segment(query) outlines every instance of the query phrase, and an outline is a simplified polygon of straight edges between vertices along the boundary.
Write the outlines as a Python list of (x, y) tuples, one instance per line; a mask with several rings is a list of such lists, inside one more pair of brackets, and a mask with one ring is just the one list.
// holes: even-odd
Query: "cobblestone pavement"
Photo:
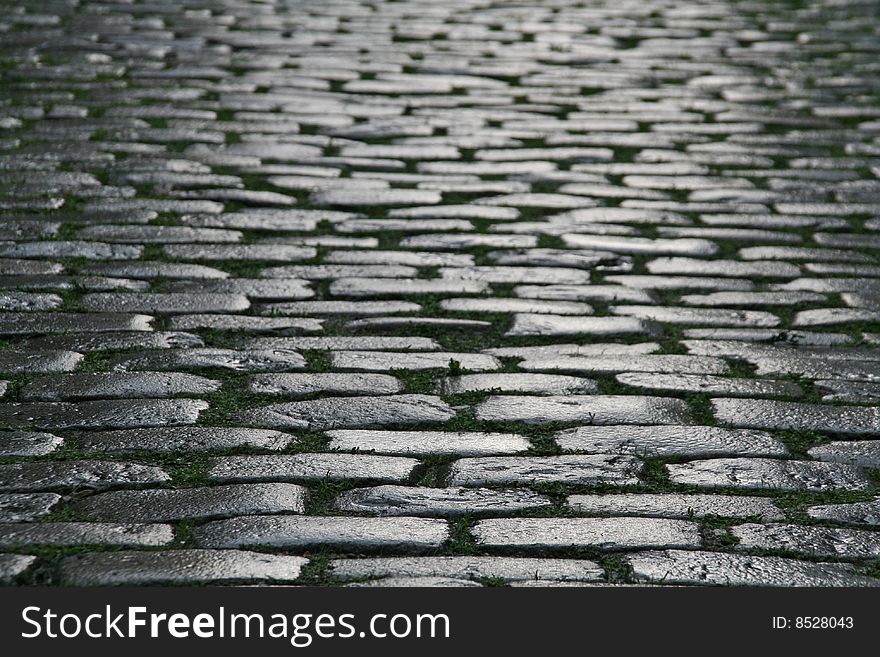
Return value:
[(31, 0), (8, 3), (0, 18), (0, 391), (0, 579), (6, 583), (99, 584), (238, 582), (358, 585), (592, 585), (612, 583), (859, 586), (880, 584), (880, 21), (875, 0), (809, 0), (798, 2), (627, 0), (261, 0)]

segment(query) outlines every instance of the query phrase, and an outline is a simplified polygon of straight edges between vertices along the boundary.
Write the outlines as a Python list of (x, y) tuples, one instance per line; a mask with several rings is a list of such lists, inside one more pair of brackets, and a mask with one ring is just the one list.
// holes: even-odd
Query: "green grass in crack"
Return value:
[(121, 350), (108, 350), (92, 352), (85, 354), (85, 358), (77, 368), (78, 372), (106, 372), (112, 370), (115, 362), (124, 358), (142, 356), (144, 352), (139, 349), (125, 349)]
[(469, 556), (481, 554), (482, 550), (475, 540), (471, 530), (474, 524), (474, 520), (468, 516), (463, 517), (453, 520), (449, 524), (449, 535), (446, 541), (444, 542), (439, 551), (443, 556)]
[(336, 505), (336, 500), (339, 495), (360, 486), (358, 482), (348, 481), (338, 481), (327, 479), (323, 479), (308, 483), (308, 514), (314, 516), (347, 515), (352, 515), (339, 511)]
[(240, 417), (243, 412), (281, 401), (277, 396), (251, 392), (246, 385), (250, 376), (229, 372), (212, 372), (212, 378), (223, 381), (220, 390), (209, 395), (203, 396), (210, 404), (209, 408), (200, 414), (200, 424), (215, 426), (236, 426), (241, 422)]
[(333, 578), (330, 564), (335, 555), (330, 550), (317, 550), (308, 552), (306, 555), (309, 560), (302, 568), (297, 583), (302, 585), (311, 586), (326, 586), (337, 582)]
[(832, 440), (821, 432), (814, 430), (779, 430), (774, 432), (774, 436), (782, 441), (790, 452), (791, 458), (800, 459), (811, 459), (807, 450), (820, 445), (826, 444)]
[(174, 539), (175, 548), (179, 548), (194, 547), (194, 542), (193, 530), (196, 523), (192, 520), (184, 520), (173, 523)]
[(812, 506), (842, 504), (847, 504), (871, 501), (877, 494), (877, 490), (861, 491), (843, 490), (839, 489), (830, 491), (818, 492), (783, 492), (776, 495), (774, 501), (786, 514), (788, 518), (800, 524), (816, 524), (818, 521), (810, 517), (807, 513), (807, 509)]
[(413, 478), (417, 481), (419, 486), (436, 487), (445, 487), (452, 464), (457, 460), (457, 456), (443, 455), (429, 455), (422, 456), (420, 464), (413, 473)]
[(208, 476), (209, 466), (207, 457), (203, 456), (199, 456), (187, 453), (187, 455), (179, 460), (170, 470), (171, 482), (173, 486), (181, 488), (187, 488), (205, 486), (211, 482)]
[(633, 569), (625, 555), (612, 553), (603, 555), (599, 558), (599, 562), (603, 569), (606, 581), (615, 584), (622, 584), (634, 582), (633, 573)]
[(333, 371), (330, 356), (326, 351), (320, 350), (307, 350), (303, 352), (307, 362), (308, 372), (313, 373), (327, 373)]
[(662, 492), (669, 491), (672, 487), (668, 471), (663, 461), (655, 458), (643, 458), (643, 465), (639, 475), (645, 489), (651, 492)]
[(700, 518), (698, 523), (703, 542), (703, 547), (708, 549), (719, 550), (729, 549), (735, 546), (737, 541), (730, 533), (730, 528), (738, 524), (742, 524), (748, 521), (741, 518), (723, 518), (709, 515)]
[(692, 421), (696, 424), (707, 426), (715, 426), (717, 422), (714, 415), (710, 398), (708, 395), (696, 393), (688, 392), (682, 395), (688, 405)]
[(443, 377), (446, 372), (445, 370), (414, 370), (391, 368), (387, 373), (399, 380), (403, 386), (403, 392), (410, 394), (435, 394), (438, 381)]

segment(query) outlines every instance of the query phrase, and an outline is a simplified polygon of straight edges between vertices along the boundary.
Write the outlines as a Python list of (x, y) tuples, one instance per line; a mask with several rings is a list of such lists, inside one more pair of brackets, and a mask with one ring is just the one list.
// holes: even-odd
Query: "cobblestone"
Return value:
[(870, 501), (845, 504), (816, 505), (808, 508), (807, 512), (810, 517), (817, 520), (837, 522), (845, 524), (875, 526), (880, 524), (880, 499), (876, 498)]
[(3, 533), (0, 539), (0, 548), (13, 549), (31, 545), (58, 547), (89, 545), (103, 545), (121, 547), (156, 547), (170, 544), (173, 539), (172, 526), (165, 524), (131, 524), (70, 522), (43, 522), (41, 523), (12, 523), (3, 525)]
[(62, 372), (74, 370), (81, 364), (84, 358), (83, 354), (67, 351), (18, 352), (8, 350), (0, 354), (0, 372), (12, 374)]
[(880, 463), (880, 445), (874, 440), (867, 440), (863, 441), (835, 441), (812, 448), (807, 452), (813, 458), (822, 461), (847, 464), (871, 468), (876, 468)]
[(679, 400), (659, 397), (580, 395), (534, 397), (508, 396), (491, 396), (477, 407), (477, 418), (489, 421), (519, 421), (528, 424), (542, 424), (550, 422), (580, 422), (600, 424), (679, 424), (687, 421), (687, 407)]
[(536, 580), (543, 581), (594, 581), (601, 578), (603, 572), (596, 562), (587, 560), (561, 559), (515, 558), (485, 556), (470, 557), (387, 557), (356, 559), (340, 559), (331, 563), (333, 575), (341, 579), (357, 579), (365, 577), (386, 577), (398, 574), (414, 577), (426, 577), (437, 576), (469, 579), (474, 578), (495, 578), (510, 581)]
[(340, 370), (388, 371), (392, 369), (411, 370), (420, 370), (441, 369), (448, 366), (451, 360), (457, 362), (464, 369), (474, 371), (483, 371), (500, 369), (500, 362), (490, 355), (441, 352), (409, 353), (398, 353), (375, 351), (341, 351), (331, 353), (330, 357), (332, 366)]
[(755, 524), (744, 524), (732, 528), (731, 533), (738, 541), (738, 548), (743, 549), (756, 548), (766, 550), (782, 551), (798, 553), (821, 557), (836, 557), (846, 559), (874, 559), (880, 550), (880, 542), (876, 533), (861, 530), (778, 524), (761, 525)]
[(708, 488), (729, 487), (745, 489), (772, 489), (792, 491), (810, 491), (819, 492), (838, 489), (863, 490), (870, 488), (871, 482), (862, 469), (853, 466), (803, 461), (780, 461), (768, 459), (743, 458), (694, 461), (685, 464), (668, 466), (671, 480), (676, 483)]
[(690, 521), (644, 518), (592, 518), (588, 519), (548, 518), (481, 519), (474, 528), (475, 537), (479, 543), (490, 549), (518, 549), (529, 551), (575, 547), (592, 547), (608, 550), (658, 547), (681, 548), (698, 547), (701, 541), (697, 525)]
[(78, 488), (91, 488), (96, 489), (162, 483), (169, 481), (170, 477), (163, 469), (129, 462), (95, 461), (83, 460), (79, 461), (53, 461), (5, 464), (0, 465), (0, 490), (7, 491), (37, 492)]
[(44, 429), (85, 428), (126, 428), (194, 424), (202, 411), (208, 408), (208, 402), (201, 400), (178, 399), (164, 400), (132, 400), (88, 401), (75, 403), (59, 402), (44, 402), (0, 404), (0, 421), (8, 426), (25, 428), (31, 426)]
[(556, 441), (563, 450), (599, 454), (618, 454), (622, 453), (652, 457), (688, 456), (692, 457), (709, 456), (772, 456), (785, 455), (788, 451), (783, 443), (766, 432), (750, 430), (737, 430), (700, 426), (586, 426), (562, 431), (556, 434)]
[(457, 394), (481, 391), (496, 391), (527, 393), (545, 395), (584, 394), (598, 391), (596, 382), (589, 379), (570, 376), (522, 373), (500, 373), (498, 374), (474, 374), (442, 379), (438, 384), (438, 390), (446, 394)]
[(33, 565), (37, 561), (37, 556), (18, 554), (0, 554), (0, 584), (5, 585), (10, 585), (15, 583), (18, 578), (26, 573)]
[(9, 494), (0, 494), (0, 522), (6, 523), (25, 522), (31, 522), (49, 513), (61, 499), (60, 495), (53, 493), (43, 493), (21, 494), (7, 493)]
[(442, 422), (451, 419), (455, 412), (438, 397), (427, 395), (393, 395), (384, 397), (363, 396), (359, 397), (331, 398), (274, 405), (245, 412), (241, 419), (262, 426), (303, 429), (308, 428), (321, 429), (339, 427), (368, 427), (404, 424), (418, 424)]
[(63, 445), (64, 439), (49, 433), (39, 432), (16, 431), (0, 433), (0, 455), (7, 457), (18, 456), (42, 456), (51, 453)]
[(88, 553), (65, 558), (61, 564), (59, 577), (64, 584), (80, 586), (109, 586), (165, 584), (214, 584), (240, 582), (263, 582), (268, 583), (291, 582), (297, 579), (307, 559), (297, 556), (276, 555), (236, 550), (173, 550), (169, 551), (138, 552)]
[(294, 441), (292, 436), (276, 431), (260, 429), (225, 427), (169, 427), (82, 432), (74, 434), (77, 447), (84, 451), (90, 451), (114, 453), (130, 453), (142, 451), (163, 452), (185, 451), (192, 452), (232, 449), (246, 447), (264, 450), (277, 451), (284, 449)]
[(641, 553), (629, 558), (637, 579), (668, 584), (687, 584), (729, 586), (880, 586), (880, 581), (855, 574), (852, 567), (841, 564), (808, 562), (776, 557), (757, 557), (732, 554), (671, 550)]
[(210, 522), (194, 530), (194, 539), (197, 546), (211, 548), (233, 548), (245, 546), (255, 546), (281, 548), (299, 548), (323, 546), (360, 551), (380, 550), (401, 552), (419, 552), (438, 547), (448, 536), (447, 524), (444, 520), (402, 517), (381, 518), (297, 516), (252, 516)]
[(386, 516), (406, 515), (421, 516), (452, 516), (481, 514), (500, 515), (550, 506), (552, 502), (548, 497), (523, 489), (496, 490), (484, 488), (464, 488), (460, 487), (440, 488), (391, 486), (387, 485), (371, 488), (355, 489), (338, 496), (336, 506), (343, 511)]
[(756, 516), (766, 521), (781, 520), (784, 516), (772, 499), (763, 497), (696, 494), (640, 494), (587, 495), (572, 495), (567, 500), (568, 505), (578, 513), (590, 515), (617, 515), (688, 519), (709, 516), (747, 518)]
[(734, 426), (769, 429), (814, 429), (827, 432), (849, 434), (872, 434), (880, 431), (880, 414), (877, 409), (848, 406), (817, 406), (801, 403), (745, 399), (717, 399), (712, 401), (715, 414), (721, 422)]
[(880, 464), (880, 209), (875, 6), (862, 0), (768, 3), (646, 0), (637, 7), (610, 2), (383, 1), (45, 2), (21, 0), (0, 25), (0, 582), (55, 585), (200, 584), (288, 584), (416, 586), (659, 584), (876, 586), (880, 556), (875, 547)]
[(83, 373), (40, 378), (26, 385), (21, 392), (21, 399), (48, 401), (126, 398), (165, 398), (180, 394), (204, 395), (216, 392), (220, 387), (220, 383), (203, 377), (180, 373)]
[(419, 462), (412, 458), (350, 454), (308, 454), (272, 456), (246, 456), (216, 457), (210, 461), (207, 476), (210, 480), (218, 482), (280, 481), (292, 481), (312, 479), (404, 481), (408, 479)]
[(276, 374), (272, 373), (253, 376), (248, 381), (249, 390), (255, 393), (296, 397), (301, 397), (316, 393), (345, 394), (394, 394), (402, 391), (402, 384), (394, 377), (383, 374), (366, 374), (356, 373), (350, 374), (330, 373)]
[(138, 355), (117, 357), (110, 362), (111, 367), (117, 371), (134, 370), (218, 369), (245, 372), (273, 370), (287, 371), (304, 369), (306, 364), (302, 355), (290, 349), (264, 349), (243, 350), (200, 348), (192, 349), (171, 349), (159, 351), (146, 351)]
[(633, 318), (599, 317), (588, 317), (563, 315), (518, 313), (514, 315), (513, 325), (505, 335), (513, 336), (576, 335), (587, 334), (599, 337), (611, 336), (644, 335), (649, 334), (649, 328), (643, 321)]
[(738, 397), (761, 397), (766, 396), (799, 397), (804, 392), (796, 383), (784, 381), (743, 379), (694, 374), (680, 373), (675, 374), (626, 372), (616, 376), (616, 380), (623, 384), (637, 388), (658, 391), (670, 391), (691, 392)]
[(163, 522), (193, 519), (198, 520), (270, 513), (304, 513), (307, 493), (303, 487), (293, 484), (244, 484), (174, 490), (164, 489), (136, 491), (115, 491), (97, 494), (78, 501), (72, 506), (75, 510), (89, 518), (106, 522)]
[(495, 484), (525, 484), (563, 482), (573, 484), (593, 484), (602, 483), (622, 485), (634, 485), (640, 483), (637, 476), (641, 468), (641, 463), (633, 457), (602, 454), (586, 456), (562, 456), (521, 458), (509, 457), (461, 458), (453, 464), (449, 478), (449, 485), (476, 486)]

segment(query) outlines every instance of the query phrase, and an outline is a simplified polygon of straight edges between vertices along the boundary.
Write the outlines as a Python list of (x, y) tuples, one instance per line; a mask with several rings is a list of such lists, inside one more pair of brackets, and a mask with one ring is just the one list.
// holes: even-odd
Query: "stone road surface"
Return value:
[(728, 1), (614, 0), (27, 0), (8, 3), (0, 16), (0, 539), (0, 578), (6, 584), (292, 583), (338, 585), (542, 585), (656, 584), (873, 586), (880, 583), (880, 10), (876, 0)]

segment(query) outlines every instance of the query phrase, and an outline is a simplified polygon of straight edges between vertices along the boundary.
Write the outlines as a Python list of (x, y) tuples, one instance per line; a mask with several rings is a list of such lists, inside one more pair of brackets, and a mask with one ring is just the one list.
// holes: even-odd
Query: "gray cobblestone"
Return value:
[(875, 558), (880, 551), (880, 542), (876, 533), (862, 530), (778, 524), (761, 525), (757, 524), (744, 524), (732, 528), (731, 533), (739, 541), (738, 547), (742, 549), (756, 548), (770, 550), (792, 552), (821, 557), (837, 557), (847, 559), (862, 559)]
[(447, 524), (444, 520), (406, 517), (369, 518), (332, 516), (252, 516), (210, 522), (193, 530), (196, 546), (211, 548), (233, 548), (247, 546), (256, 546), (282, 548), (300, 548), (318, 546), (338, 547), (343, 549), (364, 550), (424, 551), (438, 547), (448, 536)]
[(306, 489), (294, 484), (267, 483), (263, 484), (243, 484), (174, 490), (164, 489), (137, 491), (113, 491), (90, 496), (75, 503), (74, 508), (85, 516), (96, 520), (118, 522), (163, 522), (192, 519), (220, 518), (256, 514), (281, 513), (305, 513)]
[(49, 433), (37, 432), (19, 431), (15, 432), (0, 432), (0, 455), (8, 457), (13, 456), (42, 456), (53, 452), (63, 445), (64, 439)]
[(576, 422), (602, 424), (676, 424), (687, 423), (687, 408), (680, 400), (656, 397), (584, 395), (550, 396), (538, 398), (500, 395), (491, 397), (477, 407), (477, 418), (492, 421), (514, 420), (530, 424), (540, 424), (548, 422)]
[(37, 559), (35, 556), (18, 554), (0, 554), (0, 584), (5, 585), (11, 585), (21, 576), (29, 570)]
[(801, 403), (745, 399), (715, 399), (712, 404), (716, 417), (722, 422), (734, 426), (769, 429), (813, 429), (830, 432), (849, 434), (872, 434), (880, 430), (880, 415), (876, 409), (847, 406), (817, 406)]
[(274, 405), (244, 413), (241, 420), (263, 426), (303, 429), (307, 428), (322, 429), (341, 427), (363, 427), (386, 426), (401, 424), (418, 424), (442, 422), (451, 419), (455, 412), (438, 397), (427, 395), (392, 395), (384, 397), (363, 396), (359, 397), (331, 398)]
[(864, 490), (870, 487), (870, 480), (861, 469), (847, 465), (799, 461), (782, 461), (754, 458), (693, 461), (679, 465), (669, 465), (670, 478), (675, 483), (708, 488), (729, 487), (745, 489), (773, 489), (793, 491), (812, 491), (817, 492), (839, 489)]
[(221, 383), (202, 377), (180, 373), (82, 373), (41, 378), (26, 385), (21, 392), (21, 399), (50, 401), (113, 398), (164, 398), (179, 394), (203, 395), (218, 391)]
[(515, 434), (469, 432), (413, 431), (393, 431), (361, 430), (335, 430), (326, 432), (331, 439), (328, 446), (332, 449), (366, 451), (394, 454), (444, 454), (475, 455), (516, 453), (528, 450), (530, 446), (528, 438)]
[(563, 450), (600, 454), (619, 454), (623, 453), (658, 458), (673, 456), (775, 456), (788, 454), (784, 443), (765, 432), (752, 430), (736, 430), (702, 426), (621, 426), (586, 426), (560, 431), (554, 437)]
[(560, 335), (569, 335), (588, 334), (596, 336), (635, 335), (644, 335), (649, 333), (649, 327), (642, 321), (635, 318), (588, 317), (563, 315), (518, 313), (514, 315), (514, 323), (506, 335), (511, 336)]
[(9, 493), (0, 495), (0, 522), (5, 523), (31, 522), (49, 513), (62, 497), (54, 493), (41, 493), (21, 494)]
[(355, 489), (342, 494), (336, 499), (336, 505), (341, 511), (387, 516), (407, 515), (418, 516), (433, 516), (486, 514), (497, 515), (550, 506), (552, 502), (548, 497), (534, 493), (526, 489), (513, 489), (499, 490), (455, 487), (446, 488), (408, 487), (384, 485), (372, 488)]
[(690, 584), (728, 586), (876, 586), (880, 581), (855, 574), (852, 568), (844, 564), (818, 563), (775, 557), (758, 557), (730, 554), (669, 550), (657, 552), (646, 552), (629, 557), (636, 576), (639, 580), (672, 584)]
[(83, 354), (70, 351), (22, 352), (6, 351), (0, 354), (0, 372), (13, 374), (57, 372), (64, 372), (74, 370), (80, 365), (84, 358)]
[(393, 369), (412, 370), (422, 370), (442, 368), (448, 365), (452, 361), (459, 362), (461, 367), (468, 370), (481, 371), (498, 369), (500, 365), (499, 361), (492, 356), (484, 355), (441, 352), (411, 353), (406, 354), (374, 351), (343, 351), (331, 353), (331, 365), (341, 370), (353, 370), (386, 371)]
[(188, 427), (167, 427), (83, 432), (74, 434), (78, 450), (117, 453), (130, 453), (142, 451), (164, 452), (185, 451), (199, 452), (203, 451), (233, 449), (247, 446), (256, 449), (276, 451), (284, 449), (294, 441), (293, 437), (281, 432), (262, 429), (219, 427)]
[(214, 369), (220, 369), (236, 371), (262, 371), (279, 369), (283, 371), (304, 369), (306, 364), (302, 355), (290, 349), (262, 349), (243, 350), (200, 348), (191, 349), (171, 349), (144, 353), (134, 356), (121, 356), (111, 361), (111, 365), (116, 371), (137, 370)]
[(173, 533), (170, 525), (156, 524), (131, 524), (68, 522), (42, 522), (40, 523), (11, 523), (3, 525), (0, 537), (0, 545), (3, 549), (20, 548), (31, 545), (39, 545), (57, 547), (88, 545), (103, 545), (123, 547), (156, 547), (166, 545), (173, 541)]
[(674, 374), (625, 372), (616, 376), (617, 381), (626, 385), (641, 389), (692, 392), (739, 397), (771, 396), (800, 397), (804, 391), (796, 383), (785, 381), (744, 379), (681, 373)]
[(490, 549), (520, 549), (529, 551), (575, 547), (594, 547), (609, 550), (653, 547), (684, 548), (698, 547), (702, 541), (696, 524), (688, 521), (645, 518), (513, 518), (480, 520), (474, 528), (475, 537), (480, 544)]
[(712, 516), (746, 518), (756, 516), (766, 521), (781, 520), (784, 516), (771, 498), (746, 496), (738, 496), (707, 494), (656, 494), (639, 493), (635, 494), (593, 495), (573, 495), (568, 497), (567, 504), (579, 513), (591, 515), (620, 515), (687, 519)]
[(42, 429), (85, 428), (126, 428), (194, 424), (202, 411), (208, 408), (208, 402), (201, 400), (179, 399), (145, 400), (88, 401), (75, 403), (61, 402), (44, 402), (0, 404), (0, 420), (8, 426), (25, 428), (33, 426)]
[(52, 461), (6, 464), (0, 465), (0, 490), (7, 491), (37, 492), (75, 488), (92, 488), (97, 489), (145, 484), (165, 483), (171, 477), (161, 468), (127, 462), (95, 461), (81, 460), (83, 461)]
[(336, 394), (393, 394), (403, 391), (399, 381), (393, 377), (383, 374), (341, 374), (333, 373), (305, 374), (264, 374), (251, 377), (248, 384), (250, 390), (256, 393), (299, 397), (321, 392)]
[(334, 560), (331, 564), (333, 575), (343, 580), (366, 577), (384, 577), (397, 574), (416, 577), (429, 577), (433, 576), (463, 578), (495, 578), (511, 581), (537, 580), (542, 581), (593, 581), (601, 579), (603, 572), (596, 562), (585, 560), (494, 557), (490, 555), (469, 557), (388, 557)]
[(298, 556), (274, 555), (235, 550), (172, 550), (168, 551), (140, 552), (89, 553), (67, 557), (61, 562), (60, 571), (61, 581), (69, 585), (84, 586), (104, 586), (137, 585), (170, 583), (177, 584), (196, 584), (244, 582), (291, 582), (297, 579), (308, 560)]
[(817, 505), (808, 508), (807, 512), (810, 517), (819, 520), (837, 522), (846, 524), (874, 526), (880, 524), (880, 500), (876, 498), (867, 502), (859, 502), (844, 504)]
[(811, 457), (821, 461), (841, 463), (870, 468), (880, 467), (880, 445), (874, 440), (857, 441), (837, 441), (811, 448), (808, 452)]
[(585, 378), (558, 375), (518, 373), (507, 374), (499, 373), (497, 374), (474, 374), (442, 379), (438, 384), (438, 391), (448, 394), (457, 394), (480, 391), (493, 391), (516, 392), (549, 395), (580, 394), (597, 392), (596, 382)]
[(601, 454), (584, 456), (562, 456), (521, 458), (511, 457), (485, 457), (460, 459), (453, 464), (449, 478), (449, 485), (476, 486), (498, 484), (527, 484), (561, 482), (573, 484), (589, 484), (604, 483), (622, 485), (634, 485), (640, 483), (637, 476), (641, 468), (641, 463), (633, 457)]
[[(876, 516), (880, 382), (880, 111), (876, 106), (876, 11), (862, 0), (786, 4), (647, 0), (634, 7), (605, 0), (398, 2), (82, 2), (21, 1), (0, 20), (0, 491), (0, 581), (25, 584), (298, 584), (388, 586), (569, 586), (669, 584), (874, 585)], [(131, 522), (176, 524), (172, 540), (166, 527), (123, 536), (116, 529)], [(573, 555), (606, 549), (643, 550), (587, 562)], [(399, 551), (398, 557), (342, 558), (342, 551)], [(301, 553), (323, 551), (306, 569)]]
[(210, 461), (207, 475), (212, 481), (223, 482), (278, 481), (291, 481), (313, 479), (406, 481), (418, 464), (416, 459), (402, 457), (331, 453), (327, 454), (302, 454), (271, 457), (263, 456), (246, 456), (216, 457)]

